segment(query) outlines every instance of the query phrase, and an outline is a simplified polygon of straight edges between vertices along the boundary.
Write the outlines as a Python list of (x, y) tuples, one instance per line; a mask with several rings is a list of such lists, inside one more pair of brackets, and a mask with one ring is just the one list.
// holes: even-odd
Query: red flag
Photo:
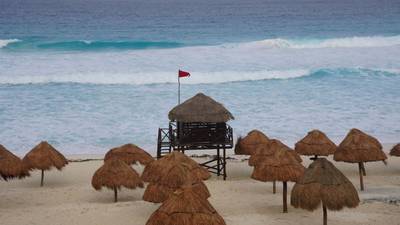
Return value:
[(188, 72), (179, 70), (178, 75), (179, 79), (181, 77), (186, 77), (190, 76), (190, 73)]

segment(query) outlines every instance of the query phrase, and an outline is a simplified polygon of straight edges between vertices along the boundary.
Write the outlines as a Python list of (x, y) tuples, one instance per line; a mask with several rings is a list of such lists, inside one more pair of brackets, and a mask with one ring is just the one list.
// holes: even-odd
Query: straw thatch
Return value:
[(320, 158), (316, 160), (306, 169), (303, 177), (297, 181), (292, 190), (291, 199), (291, 203), (294, 207), (298, 208), (298, 207), (312, 211), (318, 208), (322, 204), (326, 206), (330, 210), (340, 210), (344, 207), (352, 208), (357, 206), (360, 202), (357, 191), (352, 183), (330, 162), (324, 158)]
[(400, 143), (396, 145), (391, 149), (390, 154), (392, 156), (400, 156)]
[(258, 130), (252, 130), (243, 138), (239, 137), (237, 140), (234, 150), (235, 154), (240, 155), (252, 155), (257, 148), (264, 144), (268, 143), (269, 139), (264, 133)]
[(336, 147), (335, 143), (330, 140), (326, 135), (326, 134), (318, 130), (312, 130), (301, 140), (295, 144), (295, 150), (298, 154), (303, 155), (325, 156), (326, 156), (330, 155), (334, 153), (336, 149)]
[(104, 161), (106, 161), (112, 158), (117, 158), (121, 160), (122, 160), (129, 165), (134, 164), (138, 162), (143, 165), (146, 165), (155, 160), (153, 158), (149, 153), (137, 146), (132, 144), (126, 144), (119, 147), (114, 148), (107, 152), (105, 156)]
[(44, 170), (49, 170), (53, 167), (58, 168), (56, 169), (61, 170), (64, 166), (68, 164), (67, 159), (59, 152), (55, 148), (45, 141), (42, 141), (29, 152), (25, 156), (23, 159), (23, 163), (26, 169), (33, 170), (37, 169), (41, 170), (41, 186), (43, 186), (44, 174)]
[(68, 162), (66, 158), (52, 146), (48, 143), (46, 141), (42, 141), (41, 143), (36, 146), (28, 153), (27, 153), (23, 159), (23, 163), (24, 163), (27, 169), (32, 170), (36, 169), (43, 170), (49, 170), (53, 167), (58, 168), (56, 169), (61, 170), (64, 166), (68, 164)]
[(352, 208), (357, 207), (360, 201), (358, 194), (354, 186), (331, 162), (324, 158), (319, 158), (314, 161), (306, 170), (303, 177), (294, 185), (291, 195), (291, 205), (297, 208), (302, 208), (311, 211), (313, 211), (319, 207), (322, 202), (323, 214), (323, 224), (327, 225), (327, 209), (332, 210), (340, 210), (345, 207)]
[(375, 138), (357, 129), (351, 129), (345, 138), (340, 144), (334, 154), (334, 161), (342, 161), (352, 163), (366, 162), (375, 161), (383, 161), (388, 158), (382, 150), (382, 146), (380, 142)]
[(9, 151), (2, 145), (0, 145), (0, 176), (5, 180), (11, 179), (14, 178), (23, 178), (30, 175), (28, 171), (25, 167), (21, 159)]
[(189, 187), (180, 189), (175, 192), (151, 215), (146, 224), (147, 225), (225, 225), (225, 221), (216, 211), (212, 206), (206, 199), (199, 197), (193, 189)]
[(193, 97), (180, 104), (175, 107), (170, 111), (168, 116), (171, 121), (190, 122), (216, 122), (214, 123), (222, 122), (226, 122), (234, 118), (230, 112), (220, 103), (219, 103), (210, 97), (205, 95), (202, 93), (198, 93)]
[(130, 166), (123, 161), (118, 159), (110, 159), (105, 162), (94, 174), (92, 178), (92, 185), (94, 189), (99, 190), (104, 187), (111, 189), (125, 187), (125, 188), (134, 189), (138, 187), (144, 188), (143, 182), (138, 173)]
[(121, 189), (121, 187), (129, 188), (130, 189), (134, 189), (138, 187), (143, 188), (144, 186), (143, 182), (138, 173), (130, 166), (123, 161), (117, 158), (112, 158), (112, 159), (105, 161), (103, 165), (95, 172), (92, 178), (92, 185), (94, 189), (99, 190), (103, 187), (114, 190), (115, 197), (115, 201), (117, 201), (117, 190)]
[(184, 186), (194, 186), (198, 194), (205, 198), (209, 198), (210, 194), (207, 188), (202, 181), (207, 179), (211, 176), (208, 171), (193, 160), (187, 156), (179, 152), (174, 151), (160, 159), (151, 163), (145, 167), (141, 178), (146, 182), (151, 182), (146, 188), (143, 198), (146, 201), (158, 203), (164, 201), (176, 190)]
[(257, 180), (266, 182), (271, 180), (273, 183), (273, 193), (277, 192), (276, 191), (276, 181), (282, 181), (283, 185), (283, 190), (282, 194), (283, 198), (283, 212), (286, 213), (288, 212), (287, 205), (287, 182), (291, 181), (295, 182), (303, 175), (304, 171), (304, 167), (295, 156), (297, 153), (284, 144), (278, 140), (272, 139), (267, 144), (262, 146), (256, 150), (249, 160), (249, 164), (254, 165), (254, 169), (251, 178)]
[(278, 140), (274, 139), (270, 139), (269, 141), (265, 143), (258, 146), (250, 157), (248, 162), (249, 166), (255, 166), (259, 161), (263, 161), (264, 159), (265, 158), (272, 157), (275, 152), (279, 150), (283, 150), (287, 151), (301, 164), (302, 160), (300, 156), (293, 150)]
[(254, 179), (266, 182), (267, 181), (291, 181), (296, 182), (299, 177), (303, 175), (304, 168), (298, 160), (294, 155), (292, 150), (288, 147), (278, 140), (272, 139), (266, 147), (258, 149), (258, 153), (264, 153), (262, 154), (255, 154), (250, 157), (252, 163), (255, 167), (253, 172), (251, 176)]

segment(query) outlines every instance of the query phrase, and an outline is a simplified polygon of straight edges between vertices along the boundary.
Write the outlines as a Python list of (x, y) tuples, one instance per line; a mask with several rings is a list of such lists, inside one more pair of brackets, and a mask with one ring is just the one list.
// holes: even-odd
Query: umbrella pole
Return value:
[(276, 192), (276, 181), (273, 181), (273, 194), (277, 193)]
[(363, 174), (363, 176), (366, 176), (366, 172), (365, 167), (363, 162), (361, 162), (361, 166)]
[(118, 200), (118, 196), (117, 189), (118, 188), (114, 187), (114, 202), (117, 202)]
[(283, 181), (283, 213), (287, 213), (288, 212), (287, 205), (287, 182), (285, 181)]
[(327, 210), (325, 205), (323, 203), (323, 225), (327, 225)]
[(364, 191), (363, 175), (362, 164), (362, 162), (357, 163), (359, 164), (359, 171), (360, 183), (360, 187), (361, 191)]
[(42, 168), (41, 173), (41, 188), (43, 186), (44, 178), (44, 171)]

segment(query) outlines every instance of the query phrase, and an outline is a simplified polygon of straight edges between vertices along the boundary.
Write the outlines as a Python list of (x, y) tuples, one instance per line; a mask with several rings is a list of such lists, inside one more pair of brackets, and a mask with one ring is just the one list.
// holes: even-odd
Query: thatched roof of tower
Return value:
[(48, 170), (54, 167), (60, 170), (66, 165), (68, 164), (68, 162), (66, 158), (52, 146), (48, 143), (46, 141), (42, 141), (29, 152), (27, 153), (23, 159), (23, 162), (27, 169), (30, 170), (36, 169), (43, 170)]
[[(251, 176), (254, 179), (262, 181), (295, 181), (303, 175), (304, 171), (304, 167), (293, 154), (293, 150), (289, 150), (287, 146), (277, 140), (271, 140), (269, 146), (267, 153), (263, 155), (259, 155), (257, 159), (253, 161), (255, 167)], [(257, 157), (257, 155), (253, 155), (252, 157)]]
[(210, 194), (207, 188), (202, 181), (209, 178), (210, 176), (209, 172), (204, 168), (199, 166), (196, 162), (187, 156), (179, 152), (173, 152), (166, 156), (165, 156), (159, 160), (153, 162), (146, 166), (142, 174), (143, 181), (150, 182), (143, 196), (144, 201), (155, 202), (157, 203), (165, 201), (175, 190), (185, 186), (194, 186), (199, 195), (208, 198)]
[(400, 156), (400, 143), (399, 143), (393, 147), (390, 152), (390, 155), (393, 156)]
[(107, 152), (105, 156), (104, 161), (106, 161), (112, 158), (117, 158), (124, 161), (126, 163), (130, 165), (132, 164), (136, 164), (138, 162), (143, 165), (146, 165), (155, 160), (154, 159), (149, 153), (137, 146), (132, 144), (126, 144), (112, 149)]
[(216, 122), (214, 123), (222, 122), (226, 122), (234, 118), (230, 112), (220, 103), (219, 103), (210, 97), (205, 95), (202, 93), (198, 93), (193, 97), (180, 104), (176, 106), (169, 112), (168, 116), (171, 121), (190, 122)]
[(198, 196), (195, 191), (191, 188), (184, 188), (178, 190), (171, 195), (151, 216), (145, 225), (198, 225), (202, 224), (213, 225), (225, 225), (225, 220), (221, 217), (207, 200)]
[(364, 162), (375, 161), (383, 161), (388, 158), (382, 150), (382, 146), (380, 142), (375, 138), (357, 129), (351, 129), (345, 138), (340, 144), (334, 154), (334, 161), (342, 161), (352, 163)]
[(336, 149), (336, 147), (335, 143), (330, 140), (326, 135), (326, 134), (318, 130), (311, 130), (305, 137), (295, 144), (295, 150), (298, 154), (303, 155), (309, 155), (326, 156), (330, 155), (334, 153)]
[(0, 176), (5, 180), (7, 180), (13, 178), (22, 178), (30, 175), (28, 171), (25, 167), (21, 159), (9, 151), (2, 145), (0, 145)]
[(110, 189), (125, 187), (125, 188), (134, 189), (137, 187), (143, 188), (144, 186), (143, 182), (138, 173), (130, 166), (123, 161), (117, 158), (113, 158), (104, 162), (104, 163), (94, 174), (92, 178), (92, 185), (96, 190), (100, 190), (103, 186)]
[(278, 140), (276, 139), (270, 139), (269, 141), (265, 143), (258, 146), (250, 157), (248, 162), (249, 166), (254, 166), (256, 165), (258, 161), (263, 161), (263, 159), (269, 157), (273, 156), (274, 153), (279, 150), (284, 150), (289, 152), (297, 161), (301, 163), (302, 161), (301, 157), (293, 150), (289, 147)]
[(352, 183), (330, 162), (324, 158), (319, 158), (312, 163), (306, 170), (303, 177), (297, 181), (292, 190), (291, 197), (291, 205), (312, 211), (318, 208), (323, 203), (329, 210), (340, 210), (344, 207), (352, 208), (357, 206), (360, 202), (357, 191)]
[(262, 145), (267, 143), (270, 139), (262, 132), (258, 130), (252, 130), (244, 137), (243, 138), (239, 137), (234, 148), (235, 154), (240, 155), (252, 155), (255, 150)]

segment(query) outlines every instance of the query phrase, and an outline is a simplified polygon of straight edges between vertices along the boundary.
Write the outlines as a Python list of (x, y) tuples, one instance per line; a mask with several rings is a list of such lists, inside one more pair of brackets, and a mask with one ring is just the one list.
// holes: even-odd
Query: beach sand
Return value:
[[(117, 225), (144, 225), (150, 216), (160, 205), (146, 202), (141, 199), (144, 189), (130, 190), (124, 189), (120, 192), (118, 204), (113, 202), (113, 192), (109, 190), (95, 191), (91, 185), (91, 177), (101, 164), (101, 160), (80, 162), (72, 162), (60, 172), (53, 170), (45, 173), (45, 186), (40, 188), (40, 172), (35, 170), (29, 178), (22, 180), (0, 181), (0, 225), (72, 225), (76, 224)], [(282, 202), (281, 183), (277, 183), (277, 194), (272, 194), (272, 184), (255, 181), (250, 178), (252, 168), (247, 165), (246, 157), (233, 156), (236, 159), (229, 159), (227, 168), (228, 176), (226, 181), (214, 176), (206, 182), (212, 196), (208, 199), (225, 220), (228, 225), (278, 225), (283, 224), (316, 225), (322, 224), (322, 209), (311, 212), (289, 206), (289, 213), (282, 214)], [(337, 212), (328, 211), (328, 224), (343, 225), (369, 224), (374, 225), (378, 224), (393, 225), (400, 224), (400, 158), (390, 157), (386, 167), (382, 162), (366, 163), (367, 175), (365, 179), (366, 191), (360, 193), (361, 204), (356, 209), (347, 209)], [(356, 164), (334, 163), (359, 189), (358, 168)], [(101, 158), (101, 156), (69, 156), (68, 159), (89, 158)], [(134, 166), (139, 173), (143, 170), (143, 166)], [(304, 157), (304, 166), (311, 162)], [(289, 194), (293, 184), (289, 183)], [(205, 160), (200, 157), (195, 160)]]

